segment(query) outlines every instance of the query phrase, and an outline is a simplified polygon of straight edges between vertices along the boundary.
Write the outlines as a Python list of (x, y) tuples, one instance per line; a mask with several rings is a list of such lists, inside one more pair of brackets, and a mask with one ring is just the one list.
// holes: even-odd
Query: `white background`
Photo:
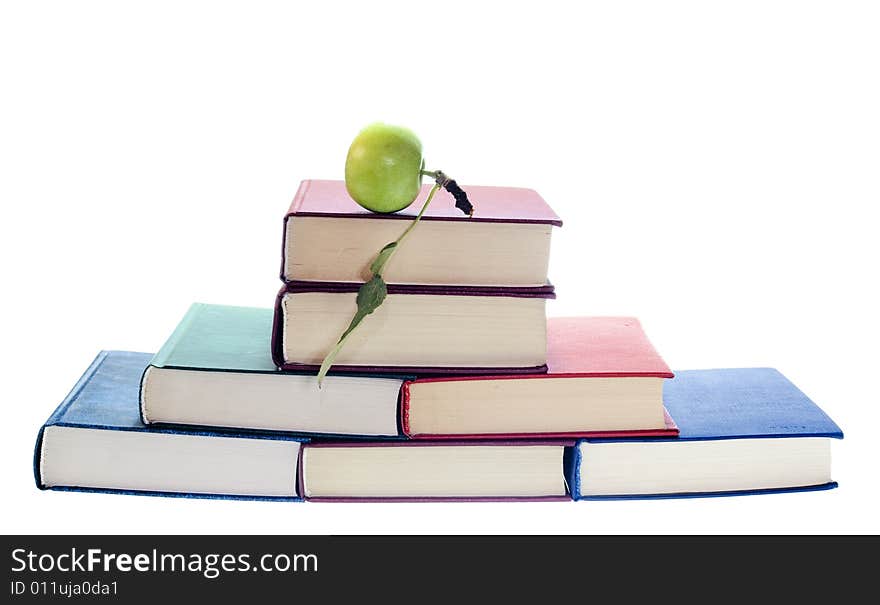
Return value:
[[(0, 193), (2, 201), (2, 450), (3, 532), (231, 532), (255, 533), (540, 532), (878, 532), (878, 436), (877, 206), (880, 192), (880, 18), (871, 2), (645, 2), (563, 3), (535, 2), (360, 3), (154, 2), (133, 6), (116, 2), (6, 2), (0, 10)], [(537, 188), (566, 222), (554, 235), (551, 277), (558, 291), (550, 314), (635, 314), (673, 369), (775, 365), (827, 411), (847, 434), (833, 449), (836, 491), (759, 497), (662, 501), (529, 504), (335, 505), (231, 502), (39, 492), (32, 483), (31, 456), (36, 431), (100, 349), (157, 350), (192, 301), (269, 306), (277, 289), (282, 217), (301, 178), (341, 178), (347, 145), (361, 126), (378, 119), (407, 125), (421, 136), (429, 167), (443, 169), (463, 183)]]

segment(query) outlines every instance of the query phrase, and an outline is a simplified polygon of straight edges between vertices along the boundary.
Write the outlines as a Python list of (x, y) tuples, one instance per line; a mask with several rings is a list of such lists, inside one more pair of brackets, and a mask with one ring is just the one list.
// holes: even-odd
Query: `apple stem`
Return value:
[(420, 211), (413, 221), (403, 233), (396, 241), (395, 243), (399, 245), (404, 239), (415, 227), (422, 217), (437, 191), (441, 187), (441, 183), (436, 183), (430, 191)]
[(384, 247), (379, 253), (371, 265), (370, 269), (372, 276), (381, 278), (385, 266), (404, 240), (412, 231), (416, 226), (426, 210), (440, 186), (439, 184), (435, 184), (430, 191), (427, 198), (418, 214), (403, 233), (394, 241)]
[(423, 176), (428, 176), (434, 179), (437, 185), (452, 194), (456, 202), (455, 206), (470, 217), (474, 215), (474, 206), (469, 200), (466, 193), (456, 182), (443, 172), (439, 170), (431, 171), (422, 169), (419, 173)]

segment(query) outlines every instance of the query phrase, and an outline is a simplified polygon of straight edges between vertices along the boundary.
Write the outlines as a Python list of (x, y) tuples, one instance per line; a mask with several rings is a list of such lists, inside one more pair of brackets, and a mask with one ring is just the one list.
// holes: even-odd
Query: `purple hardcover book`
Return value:
[[(455, 208), (453, 196), (440, 189), (423, 215), (419, 227), (409, 235), (382, 274), (388, 284), (454, 285), (509, 288), (540, 287), (546, 283), (552, 229), (563, 223), (538, 193), (530, 189), (510, 187), (464, 186), (475, 209), (471, 217)], [(426, 201), (430, 185), (423, 186), (421, 193), (410, 206), (396, 213), (382, 214), (366, 211), (349, 196), (343, 180), (307, 180), (302, 182), (284, 219), (281, 276), (282, 281), (333, 282), (359, 283), (369, 279), (368, 267), (380, 249), (400, 236)]]
[(299, 461), (299, 492), (309, 501), (328, 502), (542, 501), (570, 501), (571, 497), (564, 471), (565, 448), (573, 445), (574, 441), (545, 441), (423, 442), (343, 442), (311, 444), (305, 447)]
[[(522, 374), (546, 372), (547, 338), (545, 301), (554, 297), (552, 285), (515, 289), (450, 286), (392, 285), (382, 305), (365, 318), (346, 343), (332, 368), (337, 371), (430, 375), (445, 374)], [(294, 282), (283, 286), (276, 299), (271, 353), (277, 366), (285, 370), (316, 370), (350, 322), (357, 309), (356, 298), (359, 285), (352, 283), (315, 283)]]

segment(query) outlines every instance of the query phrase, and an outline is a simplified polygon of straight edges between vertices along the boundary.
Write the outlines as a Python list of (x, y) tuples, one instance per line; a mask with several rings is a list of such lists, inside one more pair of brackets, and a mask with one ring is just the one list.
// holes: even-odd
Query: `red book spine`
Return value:
[(404, 381), (401, 388), (401, 401), (400, 405), (401, 425), (404, 435), (411, 438), (410, 431), (409, 413), (410, 409), (409, 407), (410, 401), (410, 381)]

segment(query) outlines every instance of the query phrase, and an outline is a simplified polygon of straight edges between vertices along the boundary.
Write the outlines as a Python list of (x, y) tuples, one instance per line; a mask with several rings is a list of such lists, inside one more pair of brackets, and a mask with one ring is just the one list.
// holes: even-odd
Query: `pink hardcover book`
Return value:
[(543, 374), (493, 374), (478, 376), (424, 377), (404, 383), (401, 400), (401, 422), (404, 433), (412, 439), (560, 438), (591, 437), (677, 437), (678, 428), (663, 406), (662, 393), (664, 380), (674, 376), (648, 339), (638, 319), (630, 317), (571, 317), (547, 319), (547, 372)]
[(570, 501), (571, 495), (565, 475), (565, 449), (574, 446), (575, 441), (539, 441), (423, 442), (336, 442), (312, 443), (305, 446), (298, 463), (299, 492), (309, 501), (326, 502), (542, 501)]
[[(467, 216), (455, 207), (453, 196), (444, 190), (439, 190), (423, 215), (419, 227), (410, 234), (382, 275), (387, 283), (511, 288), (543, 286), (546, 282), (552, 228), (561, 226), (561, 220), (537, 192), (527, 188), (487, 186), (465, 186), (465, 190), (474, 206), (473, 216)], [(369, 278), (367, 268), (378, 251), (386, 244), (397, 239), (420, 210), (428, 195), (430, 185), (423, 186), (421, 193), (410, 206), (396, 213), (378, 214), (362, 208), (348, 195), (343, 180), (305, 180), (301, 184), (284, 219), (281, 277), (284, 282), (362, 282)]]

